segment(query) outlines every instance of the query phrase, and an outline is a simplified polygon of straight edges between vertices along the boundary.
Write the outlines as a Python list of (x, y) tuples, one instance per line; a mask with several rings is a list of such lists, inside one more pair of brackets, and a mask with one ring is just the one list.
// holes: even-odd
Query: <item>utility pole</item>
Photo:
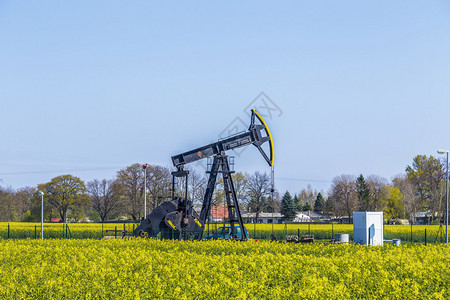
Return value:
[(44, 221), (43, 216), (43, 202), (44, 192), (40, 191), (38, 193), (41, 197), (41, 239), (43, 239), (43, 219)]
[(448, 246), (448, 205), (449, 207), (448, 200), (448, 191), (449, 173), (449, 160), (448, 162), (449, 154), (449, 150), (438, 150), (438, 153), (441, 154), (446, 154), (446, 243)]
[(147, 174), (146, 170), (149, 165), (150, 164), (144, 163), (146, 164), (141, 165), (143, 169), (144, 173), (144, 219), (147, 215), (147, 214), (146, 210), (147, 208), (146, 201), (146, 189), (147, 191), (146, 180)]

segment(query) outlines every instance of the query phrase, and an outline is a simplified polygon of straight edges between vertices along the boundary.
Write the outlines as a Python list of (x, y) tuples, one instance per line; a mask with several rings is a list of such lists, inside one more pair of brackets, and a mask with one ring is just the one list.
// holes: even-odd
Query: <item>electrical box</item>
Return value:
[(383, 245), (383, 240), (384, 236), (383, 229), (383, 212), (353, 212), (353, 239), (354, 243), (365, 245)]

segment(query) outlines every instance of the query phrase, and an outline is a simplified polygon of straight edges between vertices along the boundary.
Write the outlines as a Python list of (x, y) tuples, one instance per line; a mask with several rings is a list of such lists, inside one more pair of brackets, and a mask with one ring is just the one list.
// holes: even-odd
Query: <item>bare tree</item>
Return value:
[(14, 218), (14, 210), (13, 205), (14, 207), (13, 195), (14, 194), (9, 191), (5, 191), (0, 189), (0, 221), (3, 222), (13, 221), (17, 221), (18, 220), (13, 220)]
[(113, 180), (107, 180), (105, 179), (101, 180), (95, 179), (87, 183), (87, 191), (91, 198), (92, 204), (93, 209), (98, 213), (100, 217), (102, 222), (107, 221), (111, 216), (114, 213), (120, 208), (121, 203), (121, 199), (119, 195), (115, 191), (114, 187), (115, 185)]
[(445, 205), (446, 189), (445, 191), (446, 186), (445, 179), (446, 173), (443, 169), (442, 172), (438, 170), (435, 170), (432, 175), (431, 194), (430, 192), (431, 198), (429, 202), (429, 208), (431, 212), (432, 217), (435, 218), (440, 219), (441, 223), (445, 223)]
[(416, 195), (414, 186), (408, 178), (406, 174), (401, 174), (394, 177), (393, 181), (393, 186), (399, 189), (402, 194), (405, 208), (405, 214), (413, 224), (417, 222), (415, 219), (417, 212), (421, 212), (421, 203), (420, 198)]
[(350, 175), (341, 175), (334, 178), (332, 182), (330, 197), (334, 204), (337, 213), (343, 215), (347, 215), (350, 221), (352, 217), (352, 212), (356, 210), (358, 202), (358, 199), (356, 191), (356, 184), (354, 176)]
[(300, 201), (300, 203), (304, 204), (308, 203), (311, 207), (314, 207), (314, 204), (318, 194), (318, 191), (312, 188), (313, 187), (309, 184), (308, 184), (306, 189), (302, 189), (300, 192), (298, 196)]
[(202, 204), (206, 190), (207, 183), (207, 179), (202, 172), (200, 172), (192, 168), (189, 169), (188, 188), (188, 197), (192, 200), (194, 204)]
[(315, 202), (316, 198), (317, 200), (318, 191), (312, 188), (313, 187), (309, 184), (308, 184), (306, 189), (302, 189), (297, 197), (298, 197), (298, 209), (299, 211), (308, 210), (312, 210), (314, 206)]
[(273, 195), (273, 199), (271, 193), (268, 198), (267, 207), (265, 210), (270, 213), (274, 213), (282, 211), (281, 210), (281, 196), (280, 196), (278, 191), (275, 188)]
[(150, 203), (153, 209), (160, 205), (162, 202), (167, 201), (171, 193), (171, 174), (170, 170), (166, 167), (155, 165), (151, 165), (146, 168), (147, 176), (147, 187)]
[(324, 213), (328, 216), (330, 217), (337, 216), (337, 212), (335, 200), (330, 196), (332, 195), (328, 195), (327, 200), (326, 198)]
[(421, 155), (417, 155), (413, 160), (412, 166), (407, 166), (406, 170), (408, 178), (413, 184), (417, 195), (421, 199), (422, 208), (431, 212), (432, 219), (436, 216), (441, 217), (443, 216), (443, 198), (445, 194), (445, 188), (443, 188), (442, 182), (445, 177), (444, 172), (444, 167), (440, 161), (432, 156)]
[(123, 195), (126, 199), (128, 203), (129, 207), (128, 211), (130, 212), (133, 219), (138, 221), (143, 215), (143, 193), (144, 189), (143, 187), (144, 183), (143, 172), (140, 164), (134, 163), (136, 164), (131, 165), (124, 169), (118, 171), (117, 174), (117, 180), (116, 178), (118, 192)]
[(255, 213), (255, 218), (258, 222), (259, 214), (268, 209), (270, 196), (271, 196), (271, 183), (270, 176), (266, 173), (255, 172), (254, 174), (250, 176), (248, 180), (247, 187), (248, 205), (249, 211)]
[(26, 214), (31, 214), (30, 209), (31, 211), (33, 196), (35, 192), (35, 188), (28, 187), (24, 187), (19, 189), (14, 192), (14, 201), (17, 206), (18, 221), (19, 220), (23, 220)]
[(386, 196), (386, 191), (385, 187), (388, 183), (386, 179), (377, 175), (371, 175), (367, 177), (366, 182), (369, 192), (369, 198), (367, 210), (370, 211), (383, 211), (385, 205), (387, 194)]
[[(241, 205), (243, 204), (248, 205), (248, 193), (247, 188), (250, 175), (246, 173), (236, 172), (231, 175), (232, 177), (233, 183), (235, 190), (237, 199)], [(216, 182), (215, 193), (214, 198), (216, 203), (221, 203), (225, 200), (225, 195), (223, 183), (223, 179), (221, 178)]]

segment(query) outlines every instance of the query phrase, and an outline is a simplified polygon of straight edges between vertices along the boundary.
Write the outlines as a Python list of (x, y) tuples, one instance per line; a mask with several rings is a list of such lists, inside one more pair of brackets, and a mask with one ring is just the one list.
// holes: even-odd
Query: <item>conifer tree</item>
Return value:
[(369, 210), (370, 204), (370, 192), (365, 180), (362, 174), (360, 174), (356, 181), (356, 190), (358, 197), (358, 207), (360, 211), (365, 211)]
[(325, 209), (325, 200), (322, 195), (321, 193), (318, 193), (314, 206), (314, 211), (318, 213), (322, 213)]
[(281, 202), (281, 212), (285, 217), (286, 220), (292, 220), (295, 218), (297, 210), (296, 207), (294, 200), (288, 191), (286, 191), (286, 192), (283, 196)]

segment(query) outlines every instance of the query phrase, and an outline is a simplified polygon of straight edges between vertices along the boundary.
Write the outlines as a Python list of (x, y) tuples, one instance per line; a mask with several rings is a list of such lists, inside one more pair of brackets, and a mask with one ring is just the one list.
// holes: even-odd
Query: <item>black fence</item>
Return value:
[[(314, 240), (320, 242), (328, 242), (333, 240), (338, 233), (349, 234), (349, 240), (353, 241), (353, 225), (329, 224), (312, 224), (245, 224), (248, 238), (258, 240), (271, 240), (284, 241), (296, 235), (299, 241), (305, 236), (313, 236)], [(65, 238), (80, 239), (124, 238), (132, 236), (134, 229), (139, 225), (135, 223), (87, 223), (83, 224), (77, 223), (60, 224), (44, 223), (44, 238), (65, 239)], [(384, 240), (400, 239), (402, 243), (445, 243), (445, 226), (433, 225), (384, 225)], [(41, 224), (35, 223), (0, 223), (0, 239), (41, 239)], [(224, 223), (206, 224), (202, 237), (204, 239), (227, 239), (233, 236), (229, 229), (223, 230)], [(195, 239), (195, 233), (183, 232), (183, 233), (168, 228), (167, 232), (158, 233), (154, 238), (165, 239)], [(238, 239), (242, 236), (237, 232)]]

